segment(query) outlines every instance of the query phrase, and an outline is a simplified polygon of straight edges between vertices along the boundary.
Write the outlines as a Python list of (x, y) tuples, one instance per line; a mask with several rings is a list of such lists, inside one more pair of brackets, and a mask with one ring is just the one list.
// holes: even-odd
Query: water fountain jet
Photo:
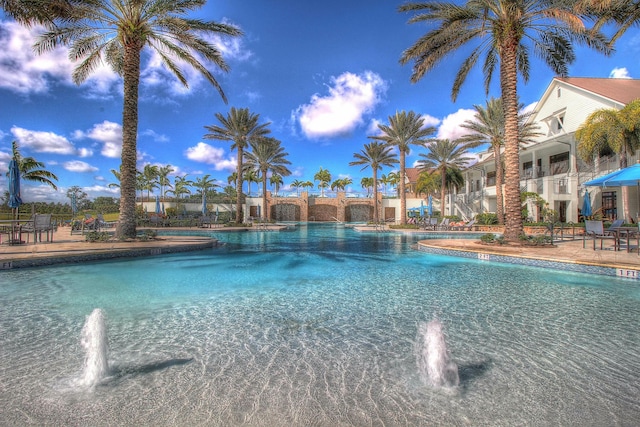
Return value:
[(416, 360), (419, 374), (422, 381), (426, 384), (439, 388), (443, 387), (449, 388), (458, 386), (459, 382), (458, 367), (451, 359), (446, 345), (442, 323), (436, 319), (428, 323), (422, 321), (418, 326), (418, 332), (415, 346)]
[(88, 387), (92, 387), (96, 385), (108, 375), (108, 362), (107, 358), (108, 346), (106, 324), (104, 315), (102, 309), (94, 309), (87, 319), (82, 330), (81, 344), (85, 351), (85, 356), (83, 373), (81, 383)]

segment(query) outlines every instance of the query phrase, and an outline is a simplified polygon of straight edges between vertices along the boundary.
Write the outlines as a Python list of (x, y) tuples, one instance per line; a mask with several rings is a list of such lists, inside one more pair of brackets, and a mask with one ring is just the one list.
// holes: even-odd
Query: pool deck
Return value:
[[(162, 236), (156, 240), (122, 242), (118, 241), (100, 242), (86, 242), (84, 235), (78, 234), (71, 235), (69, 228), (61, 227), (54, 233), (53, 242), (33, 243), (32, 236), (28, 244), (14, 245), (0, 244), (0, 270), (7, 269), (41, 266), (62, 263), (76, 263), (126, 257), (149, 256), (175, 252), (180, 252), (210, 248), (218, 244), (217, 240), (209, 237), (195, 236)], [(487, 256), (500, 256), (595, 266), (640, 271), (640, 257), (636, 246), (633, 244), (629, 253), (624, 246), (618, 251), (613, 250), (613, 241), (605, 241), (604, 250), (593, 250), (593, 243), (587, 240), (585, 249), (581, 237), (573, 240), (556, 241), (553, 246), (483, 245), (476, 239), (434, 239), (420, 241), (419, 245), (427, 251), (431, 249), (471, 254), (478, 254), (478, 259)], [(170, 230), (204, 231), (223, 231), (222, 229), (173, 228)], [(367, 227), (355, 227), (361, 231), (367, 231)], [(235, 231), (225, 227), (224, 231)], [(279, 227), (268, 227), (275, 230)]]

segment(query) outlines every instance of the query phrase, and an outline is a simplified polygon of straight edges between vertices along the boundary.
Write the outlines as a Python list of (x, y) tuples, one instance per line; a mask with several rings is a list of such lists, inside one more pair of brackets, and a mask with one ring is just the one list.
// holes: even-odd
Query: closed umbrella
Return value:
[(9, 175), (8, 180), (9, 194), (9, 198), (8, 205), (13, 211), (14, 215), (14, 219), (17, 219), (17, 214), (19, 206), (23, 203), (21, 198), (20, 191), (20, 174), (18, 164), (16, 160), (12, 159), (9, 164)]
[(423, 217), (424, 217), (425, 209), (423, 201), (421, 199), (421, 203), (419, 211), (420, 212), (420, 216)]
[(431, 217), (433, 214), (433, 202), (432, 197), (430, 194), (428, 197), (427, 212), (429, 217)]
[(155, 203), (155, 213), (159, 215), (161, 212), (161, 208), (160, 203), (159, 196), (156, 196)]
[(582, 215), (585, 217), (590, 217), (592, 214), (591, 201), (589, 192), (585, 190), (585, 193), (583, 201), (582, 211)]

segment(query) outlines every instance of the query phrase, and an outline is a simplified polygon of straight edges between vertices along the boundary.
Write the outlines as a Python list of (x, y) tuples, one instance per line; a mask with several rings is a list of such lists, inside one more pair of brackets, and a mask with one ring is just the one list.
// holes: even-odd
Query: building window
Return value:
[(567, 173), (569, 170), (569, 152), (565, 152), (556, 155), (550, 156), (549, 160), (550, 166), (550, 171), (551, 175), (554, 175), (563, 173)]
[(523, 172), (523, 177), (526, 179), (533, 178), (533, 162), (531, 161), (527, 161), (529, 162), (524, 162), (522, 166)]
[(557, 117), (557, 130), (559, 131), (563, 129), (564, 119), (564, 115)]
[(608, 219), (612, 220), (617, 219), (617, 205), (616, 192), (602, 192), (602, 208), (603, 216)]
[(559, 180), (555, 180), (555, 193), (558, 194), (568, 194), (568, 190), (567, 179), (557, 179)]
[(558, 88), (557, 91), (557, 98), (560, 98), (561, 96), (561, 88)]
[(493, 172), (489, 172), (487, 173), (486, 182), (487, 187), (495, 186), (496, 184), (496, 173), (495, 171)]

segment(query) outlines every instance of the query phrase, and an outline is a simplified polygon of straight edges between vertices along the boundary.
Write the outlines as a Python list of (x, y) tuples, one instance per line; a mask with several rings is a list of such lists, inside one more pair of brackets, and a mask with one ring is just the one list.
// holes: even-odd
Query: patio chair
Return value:
[(118, 222), (112, 221), (106, 221), (104, 218), (103, 214), (97, 214), (97, 227), (98, 229), (105, 228), (113, 228), (116, 224)]
[(600, 249), (603, 250), (603, 241), (609, 239), (613, 240), (614, 244), (614, 249), (618, 248), (617, 247), (617, 240), (615, 236), (611, 234), (606, 234), (603, 225), (603, 221), (587, 220), (585, 222), (585, 232), (583, 235), (583, 248), (587, 247), (586, 246), (586, 242), (587, 238), (593, 239), (593, 250), (596, 251), (596, 240), (600, 239)]
[(443, 218), (439, 225), (436, 226), (436, 229), (441, 231), (445, 231), (449, 229), (449, 225), (450, 219), (448, 218)]
[(46, 234), (46, 242), (53, 241), (53, 237), (54, 227), (51, 221), (52, 217), (52, 214), (35, 214), (29, 222), (25, 224), (21, 227), (21, 231), (26, 233), (27, 239), (28, 244), (30, 234), (33, 233), (34, 237), (34, 243), (37, 243), (38, 241), (42, 242), (42, 233), (45, 232)]

